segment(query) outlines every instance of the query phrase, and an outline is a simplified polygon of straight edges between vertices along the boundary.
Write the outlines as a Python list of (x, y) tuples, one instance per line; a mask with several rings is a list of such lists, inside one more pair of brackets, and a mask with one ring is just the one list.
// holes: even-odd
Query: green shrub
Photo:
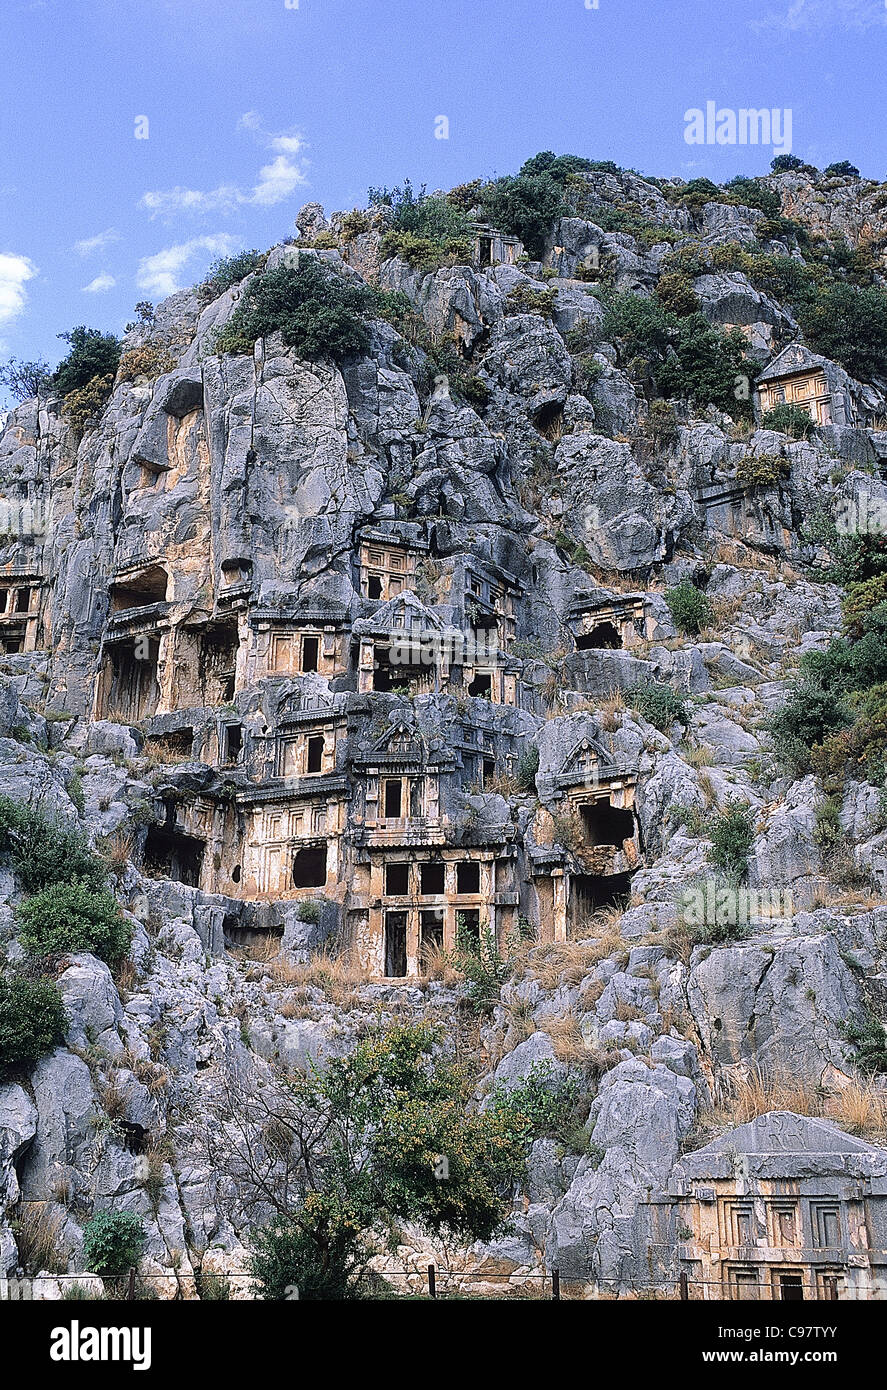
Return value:
[(468, 1000), (477, 1014), (488, 1013), (499, 1002), (501, 988), (512, 972), (513, 961), (500, 953), (494, 931), (490, 928), (482, 929), (476, 938), (466, 930), (462, 914), (457, 912), (456, 948), (449, 955), (450, 964), (468, 980)]
[(854, 638), (862, 637), (867, 621), (874, 610), (887, 601), (887, 573), (883, 573), (866, 580), (850, 583), (842, 600), (842, 614), (845, 631)]
[(736, 377), (755, 378), (757, 370), (745, 355), (745, 341), (738, 329), (726, 333), (709, 324), (700, 312), (678, 317), (659, 300), (629, 294), (609, 294), (605, 300), (607, 311), (601, 330), (603, 339), (616, 341), (621, 362), (630, 364), (639, 358), (645, 362), (661, 395), (670, 398), (687, 398), (702, 406), (713, 405), (735, 418), (750, 417), (750, 401), (736, 397)]
[(69, 352), (56, 369), (52, 379), (52, 386), (59, 395), (65, 396), (83, 389), (95, 379), (110, 377), (112, 382), (118, 368), (121, 352), (121, 344), (115, 336), (82, 325), (58, 336), (69, 344)]
[(301, 920), (310, 924), (316, 924), (320, 922), (325, 905), (323, 901), (319, 899), (309, 899), (302, 901), (299, 905), (298, 914)]
[(805, 775), (810, 769), (810, 757), (812, 746), (821, 743), (829, 731), (843, 727), (849, 722), (835, 699), (809, 683), (800, 682), (793, 689), (786, 704), (768, 719), (766, 726), (770, 734), (776, 759), (785, 769), (795, 775)]
[(55, 883), (27, 899), (17, 910), (22, 945), (32, 954), (46, 956), (64, 953), (90, 952), (106, 961), (116, 961), (125, 955), (131, 943), (132, 930), (111, 893), (94, 891), (82, 883)]
[(114, 375), (95, 376), (84, 386), (65, 395), (62, 408), (64, 417), (75, 432), (82, 435), (88, 426), (97, 422), (113, 391)]
[(698, 312), (700, 308), (699, 300), (696, 295), (689, 275), (679, 271), (665, 272), (658, 281), (655, 292), (657, 297), (666, 309), (680, 317)]
[(100, 1275), (119, 1276), (138, 1265), (147, 1239), (143, 1221), (133, 1213), (123, 1211), (115, 1212), (106, 1210), (96, 1213), (83, 1227), (83, 1257), (87, 1270)]
[(267, 259), (267, 254), (254, 249), (241, 252), (233, 256), (216, 260), (210, 266), (205, 280), (196, 287), (196, 295), (199, 303), (204, 306), (217, 298), (230, 288), (264, 265)]
[(755, 831), (754, 814), (750, 807), (734, 802), (730, 807), (716, 818), (710, 826), (711, 849), (709, 855), (711, 862), (728, 873), (741, 877), (746, 873), (749, 854), (754, 840)]
[(51, 884), (80, 882), (97, 892), (105, 886), (107, 875), (102, 863), (89, 847), (85, 837), (81, 831), (44, 812), (41, 808), (0, 796), (0, 852), (7, 852), (24, 890), (32, 894)]
[(705, 627), (709, 625), (712, 619), (711, 605), (706, 595), (689, 580), (684, 580), (666, 592), (665, 599), (676, 625), (684, 632), (691, 635), (696, 635)]
[(303, 255), (297, 268), (283, 267), (255, 276), (240, 300), (230, 321), (217, 336), (215, 347), (217, 352), (251, 352), (256, 340), (279, 330), (285, 344), (294, 349), (299, 357), (308, 361), (330, 358), (336, 361), (365, 352), (369, 346), (370, 334), (363, 317), (373, 312), (375, 303), (373, 292), (365, 285), (352, 283), (324, 267), (314, 257)]
[(515, 777), (519, 790), (523, 792), (532, 792), (535, 788), (535, 780), (539, 767), (540, 757), (538, 745), (534, 743), (523, 749), (515, 764)]
[(838, 162), (832, 163), (823, 170), (823, 174), (828, 177), (841, 177), (860, 178), (860, 170), (848, 160), (844, 160)]
[(789, 460), (778, 454), (762, 453), (758, 454), (746, 453), (739, 461), (737, 468), (737, 480), (746, 488), (772, 486), (790, 475), (791, 467)]
[(779, 217), (781, 209), (781, 199), (775, 191), (759, 180), (742, 176), (736, 176), (725, 185), (725, 190), (735, 197), (736, 201), (745, 206), (757, 209), (770, 218)]
[(543, 290), (537, 289), (525, 281), (520, 281), (508, 295), (505, 307), (509, 313), (521, 313), (536, 314), (550, 318), (554, 315), (556, 304), (556, 292), (551, 289)]
[(791, 435), (794, 439), (810, 439), (816, 426), (810, 414), (802, 407), (794, 404), (780, 403), (762, 415), (762, 428)]
[(771, 169), (773, 173), (778, 174), (788, 172), (804, 171), (813, 174), (818, 172), (815, 167), (808, 164), (795, 155), (789, 154), (782, 154), (773, 158), (771, 162)]
[(721, 200), (721, 189), (708, 178), (701, 177), (688, 181), (680, 191), (680, 201), (692, 210), (698, 211), (707, 203)]
[(645, 719), (663, 732), (668, 732), (676, 722), (686, 725), (688, 721), (685, 701), (667, 684), (652, 681), (633, 687), (625, 692), (625, 697), (630, 706)]
[(533, 260), (540, 260), (544, 254), (547, 237), (555, 221), (568, 211), (561, 183), (548, 172), (542, 172), (503, 177), (482, 186), (480, 198), (483, 215), (498, 229), (518, 237)]
[(329, 1240), (322, 1249), (313, 1235), (295, 1222), (279, 1222), (250, 1234), (250, 1271), (262, 1282), (261, 1297), (266, 1300), (285, 1301), (298, 1290), (298, 1301), (346, 1301), (369, 1297), (371, 1284), (367, 1270), (366, 1236), (343, 1221), (332, 1227)]
[(508, 1124), (526, 1145), (543, 1138), (572, 1139), (576, 1128), (576, 1108), (582, 1096), (582, 1088), (578, 1077), (563, 1074), (548, 1062), (542, 1061), (534, 1064), (523, 1082), (510, 1088), (499, 1086), (492, 1091), (489, 1104), (492, 1110), (505, 1118)]
[(883, 1023), (879, 1020), (870, 1007), (866, 1007), (862, 1020), (845, 1022), (841, 1030), (844, 1037), (856, 1050), (856, 1063), (860, 1069), (870, 1073), (887, 1073), (887, 1037)]
[(8, 1069), (19, 1066), (31, 1067), (46, 1053), (63, 1041), (67, 1021), (60, 993), (54, 982), (46, 979), (33, 979), (26, 976), (0, 973), (0, 1078)]
[(431, 270), (445, 264), (470, 264), (473, 258), (474, 238), (466, 212), (449, 198), (426, 195), (424, 184), (417, 194), (408, 179), (402, 187), (369, 189), (369, 200), (372, 205), (389, 207), (391, 211), (390, 225), (383, 237), (381, 249), (383, 256), (398, 256), (416, 269)]
[(806, 338), (815, 351), (838, 362), (853, 376), (866, 381), (883, 372), (887, 355), (887, 295), (877, 286), (862, 287), (837, 281), (802, 299), (793, 306)]

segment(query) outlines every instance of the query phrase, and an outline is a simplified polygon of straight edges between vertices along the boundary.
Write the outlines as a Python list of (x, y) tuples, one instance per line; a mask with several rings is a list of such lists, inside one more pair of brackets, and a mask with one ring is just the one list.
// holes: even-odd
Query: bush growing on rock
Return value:
[(544, 254), (546, 239), (555, 221), (568, 210), (562, 185), (547, 170), (503, 177), (483, 186), (481, 193), (481, 205), (484, 216), (496, 227), (519, 238), (532, 259), (540, 261)]
[(662, 731), (668, 733), (676, 722), (686, 725), (687, 721), (686, 703), (668, 684), (651, 681), (634, 687), (625, 692), (625, 698), (628, 704), (650, 723)]
[(61, 995), (55, 983), (47, 979), (34, 979), (24, 975), (0, 973), (0, 1079), (11, 1068), (19, 1066), (30, 1067), (63, 1040), (67, 1022)]
[(82, 883), (56, 883), (40, 891), (17, 909), (21, 940), (26, 950), (35, 955), (48, 956), (65, 953), (89, 952), (108, 962), (117, 961), (125, 955), (131, 943), (132, 929), (112, 895), (104, 891), (96, 892)]
[(679, 316), (684, 316), (698, 312), (700, 306), (689, 275), (679, 271), (663, 273), (656, 286), (656, 296), (666, 309)]
[(51, 884), (81, 882), (96, 893), (105, 886), (107, 875), (103, 864), (90, 848), (83, 833), (39, 808), (0, 795), (0, 852), (9, 853), (15, 871), (25, 892), (35, 893)]
[(577, 1111), (584, 1091), (578, 1077), (555, 1070), (550, 1063), (542, 1061), (534, 1064), (523, 1083), (509, 1088), (499, 1086), (490, 1095), (490, 1106), (493, 1111), (505, 1117), (515, 1133), (521, 1135), (524, 1143), (528, 1146), (538, 1139), (552, 1138), (582, 1149), (587, 1141), (587, 1135), (581, 1135), (581, 1119)]
[(81, 391), (97, 379), (114, 378), (118, 368), (122, 346), (116, 336), (80, 325), (68, 332), (57, 335), (69, 344), (69, 352), (57, 367), (52, 379), (53, 388), (62, 396)]
[(114, 1212), (106, 1210), (96, 1213), (83, 1227), (83, 1258), (87, 1269), (99, 1275), (118, 1276), (137, 1266), (146, 1243), (146, 1235), (143, 1222), (136, 1214), (124, 1211)]
[(790, 461), (780, 454), (763, 453), (759, 454), (747, 453), (739, 461), (737, 468), (737, 480), (746, 488), (772, 486), (789, 477), (791, 472)]
[(220, 296), (233, 285), (239, 283), (250, 274), (264, 265), (268, 254), (252, 249), (227, 258), (219, 258), (210, 265), (206, 278), (196, 288), (197, 301), (202, 305), (208, 304)]
[(676, 625), (684, 632), (690, 635), (696, 635), (705, 627), (709, 625), (712, 619), (711, 605), (705, 593), (696, 587), (691, 580), (684, 580), (666, 592), (665, 599)]
[(761, 422), (763, 428), (786, 434), (796, 439), (809, 439), (816, 426), (810, 414), (801, 407), (793, 404), (781, 403), (763, 414)]
[(250, 283), (229, 322), (216, 338), (215, 349), (221, 353), (250, 353), (257, 340), (279, 331), (285, 344), (293, 349), (300, 358), (309, 361), (331, 358), (337, 362), (367, 350), (370, 340), (369, 330), (363, 316), (373, 313), (374, 293), (365, 285), (352, 283), (320, 265), (314, 257), (303, 256), (297, 268), (285, 266), (258, 276)]
[(744, 876), (747, 870), (748, 858), (754, 839), (755, 831), (754, 814), (750, 807), (735, 802), (713, 821), (709, 830), (711, 842), (710, 860), (717, 867), (739, 878)]

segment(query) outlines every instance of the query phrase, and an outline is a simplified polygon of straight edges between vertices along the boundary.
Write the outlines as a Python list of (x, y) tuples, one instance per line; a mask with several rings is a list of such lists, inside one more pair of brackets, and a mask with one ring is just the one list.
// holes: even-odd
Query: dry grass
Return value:
[(139, 982), (138, 968), (130, 957), (125, 957), (116, 968), (114, 975), (116, 986), (121, 993), (132, 993), (136, 988)]
[(280, 938), (272, 933), (245, 944), (237, 949), (236, 953), (242, 959), (262, 963), (269, 962), (279, 955), (280, 947)]
[(558, 1060), (570, 1064), (586, 1062), (588, 1051), (585, 1038), (581, 1031), (579, 1016), (571, 1010), (562, 1016), (542, 1019), (538, 1025), (539, 1030), (546, 1032), (551, 1039)]
[(99, 839), (98, 847), (105, 858), (110, 868), (115, 871), (124, 868), (131, 857), (135, 842), (135, 832), (120, 827)]
[(713, 1114), (713, 1122), (731, 1125), (743, 1124), (774, 1110), (785, 1110), (801, 1115), (830, 1120), (846, 1131), (857, 1136), (882, 1142), (887, 1138), (887, 1092), (874, 1085), (870, 1078), (856, 1077), (840, 1090), (828, 1092), (820, 1088), (807, 1085), (790, 1076), (770, 1076), (754, 1071), (748, 1077), (734, 1080), (730, 1089)]
[(532, 948), (526, 958), (526, 970), (546, 990), (556, 990), (561, 984), (578, 985), (600, 961), (614, 956), (627, 959), (627, 952), (624, 940), (616, 924), (600, 929), (600, 934), (589, 940), (548, 943)]
[(311, 987), (321, 990), (330, 1002), (341, 1008), (355, 1007), (359, 1001), (358, 987), (369, 982), (370, 976), (367, 971), (351, 962), (346, 956), (332, 957), (323, 953), (317, 953), (305, 964), (294, 963), (280, 958), (273, 960), (269, 973), (275, 982), (282, 985)]
[(11, 1224), (19, 1253), (19, 1260), (26, 1273), (33, 1275), (43, 1271), (54, 1273), (64, 1273), (68, 1264), (59, 1251), (63, 1224), (63, 1216), (48, 1203), (38, 1202), (28, 1202), (16, 1207)]
[(714, 751), (708, 744), (698, 744), (688, 747), (684, 753), (684, 758), (688, 765), (696, 769), (714, 765)]
[(448, 987), (453, 987), (463, 982), (464, 977), (453, 965), (448, 954), (441, 946), (425, 946), (423, 950), (421, 960), (421, 977), (419, 983), (423, 987), (431, 981), (437, 981)]
[(100, 1095), (101, 1104), (106, 1115), (112, 1120), (122, 1118), (126, 1110), (126, 1097), (118, 1085), (113, 1073), (111, 1079), (101, 1088)]
[(600, 726), (606, 732), (614, 732), (620, 728), (626, 707), (622, 691), (614, 690), (597, 702)]

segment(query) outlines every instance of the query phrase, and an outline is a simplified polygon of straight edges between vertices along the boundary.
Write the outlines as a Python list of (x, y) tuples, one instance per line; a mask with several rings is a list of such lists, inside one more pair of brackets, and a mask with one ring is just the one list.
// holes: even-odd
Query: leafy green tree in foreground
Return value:
[(398, 1222), (414, 1222), (426, 1231), (468, 1241), (490, 1238), (505, 1222), (515, 1181), (524, 1173), (524, 1130), (510, 1111), (470, 1112), (471, 1082), (460, 1067), (436, 1054), (436, 1031), (427, 1024), (397, 1026), (365, 1037), (348, 1057), (327, 1061), (324, 1070), (296, 1075), (265, 1089), (251, 1079), (229, 1076), (215, 1119), (204, 1137), (211, 1162), (232, 1179), (240, 1200), (261, 1225), (253, 1240), (252, 1268), (264, 1285), (264, 1298), (280, 1300), (296, 1285), (301, 1299), (359, 1298), (369, 1287), (368, 1264), (374, 1253), (394, 1240)]

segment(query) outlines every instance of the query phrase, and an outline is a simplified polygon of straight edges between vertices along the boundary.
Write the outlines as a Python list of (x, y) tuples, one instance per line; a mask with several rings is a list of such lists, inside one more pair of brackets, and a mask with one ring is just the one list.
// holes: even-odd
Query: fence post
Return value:
[(688, 1276), (686, 1272), (682, 1271), (680, 1274), (680, 1297), (681, 1301), (688, 1301), (689, 1297)]
[(427, 1266), (429, 1291), (429, 1295), (432, 1299), (436, 1299), (436, 1273), (434, 1263)]
[(552, 1271), (552, 1301), (560, 1301), (560, 1278), (558, 1269), (554, 1268)]
[(134, 1267), (131, 1267), (129, 1271), (126, 1299), (126, 1301), (135, 1301), (135, 1278), (136, 1272)]

